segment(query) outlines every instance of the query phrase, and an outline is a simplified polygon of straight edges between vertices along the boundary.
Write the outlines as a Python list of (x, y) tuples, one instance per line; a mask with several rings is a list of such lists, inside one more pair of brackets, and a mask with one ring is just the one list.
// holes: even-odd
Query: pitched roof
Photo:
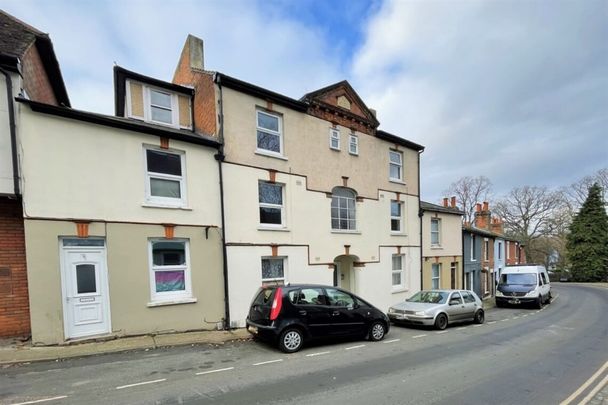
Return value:
[(455, 215), (460, 215), (458, 216), (464, 215), (464, 212), (457, 208), (446, 207), (439, 205), (434, 204), (420, 200), (420, 207), (422, 210), (429, 211), (445, 213)]
[(16, 58), (22, 58), (28, 49), (34, 44), (37, 49), (58, 103), (65, 106), (70, 107), (70, 103), (67, 91), (54, 50), (53, 45), (48, 35), (27, 24), (0, 9), (0, 55)]

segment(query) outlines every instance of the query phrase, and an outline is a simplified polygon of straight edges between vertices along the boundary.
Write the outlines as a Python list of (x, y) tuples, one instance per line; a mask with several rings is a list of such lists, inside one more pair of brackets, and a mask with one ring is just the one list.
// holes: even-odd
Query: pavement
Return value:
[(245, 328), (226, 331), (205, 331), (165, 334), (147, 335), (81, 342), (74, 342), (65, 345), (43, 346), (33, 346), (30, 341), (23, 342), (17, 339), (10, 339), (0, 340), (0, 365), (65, 359), (69, 358), (90, 356), (100, 354), (113, 353), (137, 350), (149, 350), (164, 347), (207, 344), (214, 345), (222, 345), (227, 342), (250, 339), (250, 335)]

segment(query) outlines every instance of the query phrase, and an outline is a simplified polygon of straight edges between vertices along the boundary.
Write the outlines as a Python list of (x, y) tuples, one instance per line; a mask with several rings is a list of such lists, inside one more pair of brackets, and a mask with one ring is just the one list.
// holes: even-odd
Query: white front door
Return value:
[(83, 337), (95, 335), (106, 334), (110, 332), (110, 319), (108, 293), (107, 270), (105, 260), (105, 248), (97, 246), (70, 246), (66, 248), (65, 244), (62, 250), (62, 280), (64, 304), (64, 328), (66, 339)]

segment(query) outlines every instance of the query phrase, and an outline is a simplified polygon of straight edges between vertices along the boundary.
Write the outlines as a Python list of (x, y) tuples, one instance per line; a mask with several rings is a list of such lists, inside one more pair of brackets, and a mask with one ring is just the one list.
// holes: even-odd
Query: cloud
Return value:
[(496, 2), (448, 1), (406, 2), (388, 1), (369, 23), (365, 42), (354, 59), (352, 74), (365, 99), (378, 110), (382, 126), (389, 131), (428, 146), (422, 157), (422, 197), (437, 201), (450, 183), (465, 175), (487, 175), (500, 193), (525, 184), (565, 184), (605, 166), (608, 159), (608, 138), (605, 130), (608, 100), (608, 30), (601, 1), (574, 2), (566, 1)]
[(205, 40), (206, 69), (220, 71), (297, 98), (305, 93), (343, 78), (339, 57), (316, 27), (307, 25), (253, 2), (245, 1), (205, 2), (189, 1), (171, 2), (156, 0), (85, 2), (54, 1), (50, 2), (22, 0), (7, 3), (4, 7), (10, 13), (51, 35), (64, 74), (73, 107), (113, 114), (113, 98), (112, 67), (114, 62), (128, 69), (170, 82), (187, 35), (191, 33)]

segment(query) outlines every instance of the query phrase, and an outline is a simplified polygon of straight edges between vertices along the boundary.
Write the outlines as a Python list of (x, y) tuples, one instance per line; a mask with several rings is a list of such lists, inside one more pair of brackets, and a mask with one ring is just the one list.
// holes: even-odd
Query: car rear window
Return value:
[(254, 301), (254, 305), (270, 305), (271, 300), (274, 292), (276, 290), (273, 288), (265, 288), (260, 290), (257, 296)]

